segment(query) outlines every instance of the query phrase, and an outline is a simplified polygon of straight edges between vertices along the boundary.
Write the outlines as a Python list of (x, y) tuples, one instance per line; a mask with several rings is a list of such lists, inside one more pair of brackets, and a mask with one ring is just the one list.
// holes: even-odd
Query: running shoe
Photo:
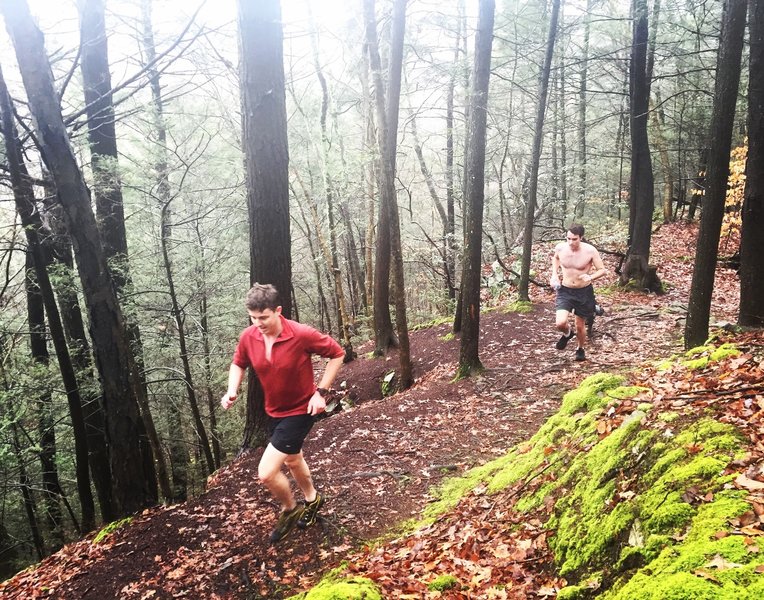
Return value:
[(279, 517), (278, 521), (275, 528), (271, 533), (269, 539), (270, 543), (275, 543), (285, 538), (291, 531), (302, 515), (305, 509), (303, 505), (298, 504), (295, 508), (289, 511), (283, 511)]
[(563, 334), (557, 342), (555, 346), (556, 350), (561, 350), (565, 349), (568, 343), (575, 335), (575, 331), (569, 329), (569, 334)]
[(315, 523), (319, 509), (322, 507), (325, 502), (325, 498), (321, 494), (317, 492), (316, 497), (313, 502), (305, 502), (304, 506), (304, 510), (301, 517), (297, 522), (298, 527), (304, 529)]

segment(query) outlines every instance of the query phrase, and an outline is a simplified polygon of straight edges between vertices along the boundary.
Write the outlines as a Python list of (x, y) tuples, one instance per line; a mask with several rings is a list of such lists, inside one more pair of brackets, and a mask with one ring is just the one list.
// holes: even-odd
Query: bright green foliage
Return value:
[(564, 395), (560, 413), (567, 415), (571, 415), (577, 412), (584, 411), (590, 411), (601, 407), (607, 404), (609, 397), (602, 392), (614, 389), (624, 381), (623, 377), (606, 373), (599, 373), (588, 377), (575, 389)]
[[(687, 536), (681, 542), (665, 546), (658, 556), (635, 574), (623, 587), (612, 590), (602, 598), (613, 600), (661, 600), (668, 598), (680, 600), (711, 599), (750, 600), (761, 598), (764, 591), (764, 575), (755, 573), (756, 566), (764, 563), (764, 553), (751, 553), (740, 534), (717, 538), (717, 532), (729, 530), (728, 519), (750, 509), (750, 505), (737, 498), (739, 492), (723, 492), (711, 503), (705, 504), (698, 508), (696, 516), (691, 521)], [(703, 578), (703, 574), (713, 577), (714, 581)]]
[(684, 355), (688, 358), (682, 362), (689, 370), (696, 370), (704, 368), (713, 362), (717, 362), (725, 358), (732, 357), (739, 355), (740, 351), (731, 344), (723, 344), (717, 348), (713, 346), (701, 346), (690, 349)]
[(441, 575), (427, 585), (428, 589), (434, 591), (443, 591), (455, 588), (459, 586), (459, 580), (452, 575)]
[(131, 517), (127, 517), (120, 520), (114, 521), (108, 524), (102, 528), (94, 538), (92, 543), (97, 544), (101, 542), (112, 533), (117, 530), (123, 527), (128, 525), (132, 522), (133, 518)]
[(369, 579), (361, 577), (343, 577), (344, 568), (338, 568), (325, 575), (319, 583), (308, 592), (292, 596), (287, 600), (382, 600), (382, 595), (374, 582)]
[(509, 304), (503, 309), (505, 313), (523, 313), (523, 314), (531, 312), (533, 310), (533, 306), (531, 302), (523, 301), (518, 300)]

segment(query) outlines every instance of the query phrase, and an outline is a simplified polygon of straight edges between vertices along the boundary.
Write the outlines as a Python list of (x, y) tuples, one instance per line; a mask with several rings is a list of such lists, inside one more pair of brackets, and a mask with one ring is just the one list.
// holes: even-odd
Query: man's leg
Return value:
[(572, 332), (568, 323), (569, 311), (565, 309), (557, 309), (556, 314), (556, 328), (563, 333), (562, 335), (555, 345), (556, 350), (561, 350), (565, 349), (570, 339), (574, 336), (574, 332)]
[(576, 336), (579, 348), (584, 348), (587, 339), (586, 326), (586, 319), (577, 315), (575, 317)]
[(282, 506), (282, 511), (288, 511), (296, 508), (296, 502), (290, 487), (288, 479), (282, 471), (281, 467), (290, 456), (276, 449), (272, 444), (268, 444), (261, 458), (258, 468), (258, 475), (259, 479), (268, 489), (273, 496)]
[(570, 332), (570, 329), (568, 324), (569, 316), (569, 311), (564, 309), (556, 309), (556, 329), (566, 334)]
[(316, 490), (314, 486), (311, 474), (302, 452), (296, 454), (286, 455), (285, 462), (298, 486), (302, 492), (306, 502), (311, 503), (316, 497)]

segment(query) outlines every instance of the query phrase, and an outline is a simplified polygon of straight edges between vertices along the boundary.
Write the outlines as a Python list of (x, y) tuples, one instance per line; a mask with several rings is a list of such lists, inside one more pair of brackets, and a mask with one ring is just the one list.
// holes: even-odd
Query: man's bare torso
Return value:
[(583, 280), (581, 276), (590, 272), (596, 252), (595, 248), (587, 243), (581, 242), (576, 250), (573, 250), (568, 243), (564, 242), (557, 245), (555, 251), (559, 259), (563, 274), (562, 285), (569, 288), (582, 288), (591, 284), (591, 280)]

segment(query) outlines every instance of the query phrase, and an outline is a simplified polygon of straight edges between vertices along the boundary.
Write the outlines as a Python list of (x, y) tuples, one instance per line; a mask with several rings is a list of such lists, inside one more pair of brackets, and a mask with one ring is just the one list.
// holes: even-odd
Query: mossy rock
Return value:
[(292, 596), (286, 600), (382, 600), (383, 597), (379, 589), (372, 580), (362, 577), (344, 577), (345, 571), (344, 566), (327, 573), (319, 583), (308, 592)]

